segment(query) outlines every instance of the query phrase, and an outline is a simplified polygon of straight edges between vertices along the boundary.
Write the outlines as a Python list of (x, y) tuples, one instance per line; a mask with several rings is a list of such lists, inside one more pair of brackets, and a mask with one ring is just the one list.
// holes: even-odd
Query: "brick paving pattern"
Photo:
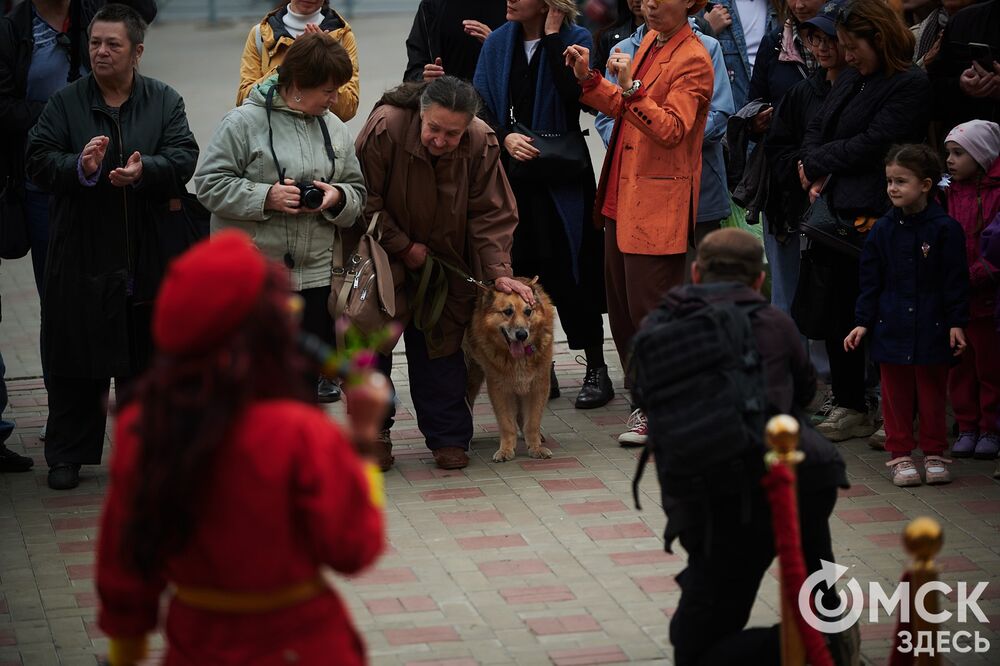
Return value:
[[(409, 410), (405, 376), (395, 375), (403, 400), (395, 433), (397, 465), (387, 476), (389, 549), (376, 568), (354, 579), (335, 581), (367, 643), (373, 665), (471, 666), (493, 664), (671, 664), (667, 625), (680, 597), (674, 577), (683, 567), (683, 556), (663, 553), (661, 536), (665, 524), (654, 474), (647, 474), (641, 486), (644, 511), (635, 511), (630, 494), (636, 454), (616, 445), (628, 411), (621, 396), (604, 408), (586, 412), (573, 409), (571, 400), (584, 372), (562, 344), (555, 358), (564, 396), (548, 405), (542, 428), (556, 457), (546, 461), (529, 460), (521, 444), (516, 461), (495, 465), (490, 458), (498, 444), (495, 422), (484, 396), (475, 410), (477, 432), (468, 469), (448, 472), (435, 469)], [(8, 445), (36, 459), (33, 473), (0, 476), (0, 665), (94, 665), (108, 645), (95, 623), (97, 599), (93, 587), (96, 530), (106, 479), (106, 468), (85, 468), (80, 488), (60, 495), (47, 490), (42, 446), (37, 437), (47, 411), (37, 352), (38, 317), (29, 259), (0, 266), (4, 318), (0, 326), (0, 347), (7, 359), (12, 416), (18, 427)], [(980, 603), (991, 623), (975, 626), (996, 645), (989, 655), (946, 655), (946, 663), (1000, 663), (1000, 485), (991, 478), (993, 463), (962, 460), (952, 466), (957, 481), (949, 486), (896, 489), (888, 479), (884, 454), (870, 451), (863, 440), (841, 444), (853, 487), (842, 494), (831, 522), (836, 557), (864, 586), (868, 581), (895, 582), (907, 562), (899, 538), (906, 521), (924, 514), (938, 519), (945, 527), (945, 545), (939, 561), (944, 582), (991, 581)], [(863, 624), (863, 654), (867, 663), (884, 664), (894, 627), (885, 617), (880, 624)], [(759, 626), (777, 621), (777, 581), (766, 575), (750, 622)], [(405, 34), (409, 18), (392, 23), (393, 34)], [(239, 46), (246, 32), (234, 29), (228, 39)], [(616, 366), (611, 374), (620, 391), (622, 371)], [(180, 31), (177, 39), (206, 40)], [(733, 553), (733, 567), (740, 567), (739, 553)], [(952, 598), (943, 607), (954, 611)]]

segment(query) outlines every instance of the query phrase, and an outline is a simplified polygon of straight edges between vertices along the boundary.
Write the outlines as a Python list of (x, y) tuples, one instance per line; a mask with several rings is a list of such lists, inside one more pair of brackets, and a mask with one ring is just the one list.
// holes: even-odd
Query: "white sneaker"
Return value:
[(863, 437), (869, 437), (878, 429), (869, 413), (838, 406), (830, 414), (827, 419), (816, 426), (816, 430), (834, 442)]
[(884, 423), (871, 436), (868, 441), (870, 448), (877, 450), (884, 450), (887, 437), (885, 432)]
[(893, 459), (885, 464), (890, 468), (892, 480), (895, 486), (900, 487), (920, 486), (922, 482), (920, 475), (913, 462), (911, 456), (902, 456)]
[(642, 411), (637, 409), (630, 416), (626, 424), (628, 429), (623, 433), (618, 436), (618, 442), (623, 446), (644, 446), (648, 439), (648, 434), (647, 419)]

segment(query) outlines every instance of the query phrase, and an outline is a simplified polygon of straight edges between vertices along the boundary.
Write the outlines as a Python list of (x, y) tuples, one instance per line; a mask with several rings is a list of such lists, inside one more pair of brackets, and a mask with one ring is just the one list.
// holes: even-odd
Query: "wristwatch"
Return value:
[(633, 80), (632, 85), (627, 89), (622, 91), (622, 95), (624, 98), (628, 98), (638, 92), (642, 84), (641, 80), (635, 79), (637, 80)]

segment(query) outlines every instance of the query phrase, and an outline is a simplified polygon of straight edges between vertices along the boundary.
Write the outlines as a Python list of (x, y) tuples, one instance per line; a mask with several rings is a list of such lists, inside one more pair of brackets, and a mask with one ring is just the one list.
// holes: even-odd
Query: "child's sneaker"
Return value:
[(977, 441), (973, 455), (974, 459), (994, 460), (1000, 452), (1000, 435), (993, 433), (982, 433)]
[(644, 414), (641, 410), (636, 409), (630, 416), (627, 422), (627, 431), (618, 436), (618, 441), (621, 446), (627, 447), (634, 446), (643, 446), (647, 443), (648, 435), (647, 420)]
[(968, 458), (972, 456), (976, 448), (978, 437), (978, 433), (973, 431), (961, 432), (952, 447), (951, 454), (954, 458)]
[(920, 475), (913, 462), (911, 456), (902, 456), (891, 460), (886, 464), (890, 469), (892, 480), (895, 486), (900, 487), (905, 487), (918, 486), (922, 483)]
[(816, 430), (834, 442), (838, 442), (854, 438), (865, 437), (870, 437), (877, 429), (870, 414), (863, 412), (843, 407), (836, 407), (830, 413), (827, 419), (816, 426)]
[(946, 484), (951, 482), (951, 476), (948, 468), (948, 464), (953, 461), (949, 459), (934, 455), (927, 455), (924, 460), (925, 481), (928, 485)]
[(876, 431), (871, 436), (868, 441), (869, 447), (875, 450), (885, 451), (885, 442), (887, 438), (885, 431), (884, 423), (882, 423)]

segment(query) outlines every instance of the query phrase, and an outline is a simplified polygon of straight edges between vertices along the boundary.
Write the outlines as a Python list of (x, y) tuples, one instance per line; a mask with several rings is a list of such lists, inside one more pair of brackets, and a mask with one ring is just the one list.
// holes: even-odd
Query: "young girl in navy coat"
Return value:
[(917, 445), (913, 431), (915, 404), (919, 417), (919, 445), (924, 454), (923, 465), (927, 484), (947, 483), (951, 480), (947, 465), (952, 461), (942, 457), (947, 446), (945, 415), (947, 378), (950, 364), (967, 347), (963, 328), (967, 325), (969, 280), (963, 228), (930, 198), (942, 172), (941, 161), (931, 148), (921, 145), (893, 146), (886, 160), (887, 192), (893, 207), (886, 216), (877, 221), (863, 247), (860, 263), (860, 294), (856, 303), (856, 326), (843, 341), (846, 351), (855, 350), (865, 336), (871, 332), (870, 355), (880, 364), (886, 443), (893, 483), (898, 486), (919, 486), (923, 480), (910, 454)]

